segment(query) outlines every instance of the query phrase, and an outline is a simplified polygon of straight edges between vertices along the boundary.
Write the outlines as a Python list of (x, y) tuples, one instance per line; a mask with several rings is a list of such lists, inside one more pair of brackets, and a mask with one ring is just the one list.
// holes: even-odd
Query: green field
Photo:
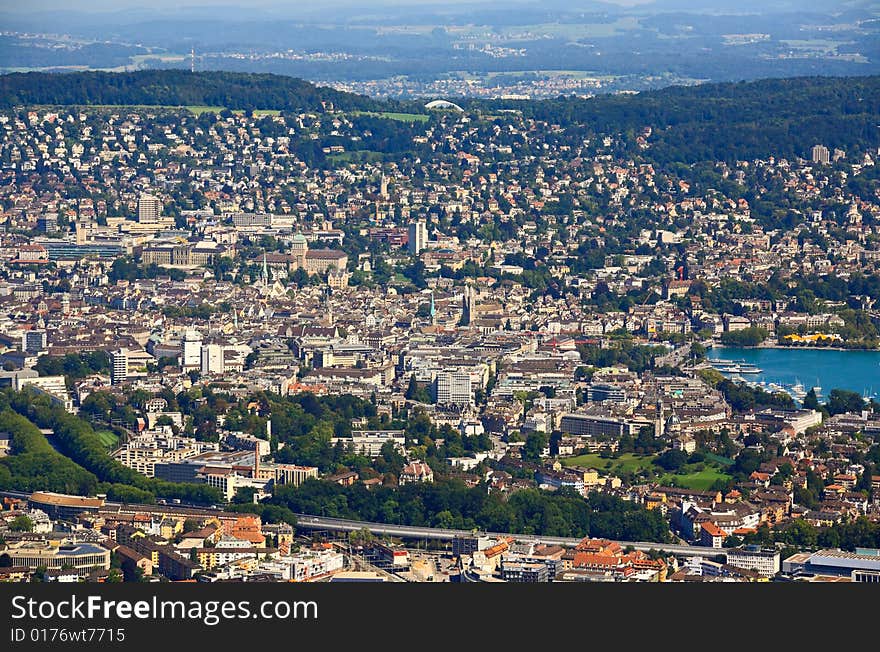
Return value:
[(383, 160), (384, 156), (382, 153), (370, 150), (352, 150), (339, 153), (329, 154), (326, 157), (328, 161), (336, 164), (340, 164), (362, 162), (375, 162)]
[(660, 478), (660, 483), (666, 485), (673, 485), (693, 490), (704, 491), (709, 490), (717, 480), (728, 481), (731, 476), (712, 468), (708, 468), (703, 470), (685, 474), (666, 474)]
[(184, 108), (188, 110), (195, 115), (198, 116), (204, 113), (218, 113), (224, 109), (224, 107), (214, 106), (203, 106), (193, 105), (195, 106), (175, 107), (165, 107), (168, 108)]
[(116, 448), (119, 438), (116, 434), (111, 431), (107, 430), (97, 430), (96, 433), (99, 438), (104, 445), (108, 448)]
[(426, 122), (429, 118), (429, 116), (425, 114), (403, 113), (395, 112), (378, 112), (356, 111), (352, 115), (367, 115), (405, 122)]
[[(192, 113), (197, 116), (207, 112), (218, 113), (224, 110), (224, 107), (214, 106), (185, 106), (184, 108), (188, 110)], [(280, 110), (264, 109), (257, 109), (253, 111), (255, 117), (268, 116), (275, 116), (280, 115)], [(243, 110), (233, 110), (233, 113), (238, 114), (242, 114)], [(166, 107), (169, 108), (179, 108), (177, 107)]]
[(651, 470), (655, 468), (652, 463), (656, 456), (651, 455), (645, 456), (638, 456), (631, 453), (626, 453), (615, 459), (607, 458), (603, 458), (598, 454), (587, 454), (569, 458), (562, 459), (561, 462), (564, 466), (581, 466), (595, 469), (601, 471), (608, 471), (612, 469), (617, 469), (622, 472), (637, 472), (640, 470)]

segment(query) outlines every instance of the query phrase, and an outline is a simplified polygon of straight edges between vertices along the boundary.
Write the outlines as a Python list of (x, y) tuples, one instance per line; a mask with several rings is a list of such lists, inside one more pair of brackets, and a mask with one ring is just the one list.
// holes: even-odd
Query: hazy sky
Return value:
[(158, 13), (172, 14), (179, 10), (213, 7), (224, 8), (227, 14), (231, 8), (240, 8), (245, 15), (248, 11), (261, 14), (306, 14), (314, 16), (324, 10), (340, 9), (344, 7), (379, 10), (383, 7), (408, 7), (430, 6), (437, 9), (451, 5), (508, 7), (513, 4), (544, 5), (553, 9), (592, 9), (602, 4), (624, 7), (642, 6), (648, 10), (673, 11), (691, 10), (719, 12), (731, 14), (802, 10), (823, 11), (846, 4), (845, 0), (460, 0), (0, 0), (0, 13), (37, 14), (49, 11), (95, 12), (99, 13), (122, 12), (134, 9), (140, 14)]
[[(313, 0), (107, 0), (30, 0), (24, 3), (17, 0), (0, 0), (0, 10), (27, 13), (50, 10), (99, 11), (133, 9), (172, 9), (219, 6), (228, 7), (258, 7), (262, 9), (287, 10), (306, 10), (313, 11), (322, 7), (335, 6), (379, 7), (386, 6), (407, 6), (457, 4), (470, 4), (511, 5), (511, 0)], [(621, 6), (633, 6), (654, 3), (655, 0), (597, 0), (610, 4)], [(541, 0), (513, 0), (536, 5)], [(596, 0), (586, 0), (582, 3), (575, 2), (572, 4), (591, 4)], [(735, 2), (730, 1), (731, 6), (735, 6)]]

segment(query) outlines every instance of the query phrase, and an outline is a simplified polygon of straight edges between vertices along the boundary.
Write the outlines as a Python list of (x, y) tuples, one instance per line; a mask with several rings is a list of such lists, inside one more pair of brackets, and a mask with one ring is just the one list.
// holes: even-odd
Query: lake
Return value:
[(801, 383), (807, 392), (813, 386), (821, 387), (820, 398), (827, 397), (830, 391), (836, 388), (854, 391), (866, 397), (880, 396), (880, 351), (856, 351), (790, 348), (767, 348), (713, 347), (706, 352), (709, 360), (729, 360), (750, 363), (761, 369), (761, 373), (738, 374), (725, 372), (726, 377), (767, 384), (775, 383), (789, 390), (796, 383)]

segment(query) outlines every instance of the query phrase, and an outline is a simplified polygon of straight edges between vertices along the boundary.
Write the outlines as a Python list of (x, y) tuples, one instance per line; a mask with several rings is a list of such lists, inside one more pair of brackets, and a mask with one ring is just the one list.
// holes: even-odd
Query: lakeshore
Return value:
[(815, 351), (870, 352), (876, 352), (880, 353), (880, 348), (871, 349), (855, 348), (836, 346), (783, 345), (764, 342), (754, 346), (747, 346), (727, 345), (719, 343), (706, 344), (706, 349), (769, 349), (792, 350)]
[[(807, 391), (812, 387), (818, 387), (820, 396), (827, 396), (831, 389), (844, 389), (857, 392), (867, 398), (875, 396), (880, 392), (880, 350), (857, 350), (826, 347), (816, 348), (773, 346), (739, 347), (727, 346), (714, 346), (707, 351), (707, 360), (738, 360), (760, 368), (760, 373), (749, 374), (745, 380), (769, 387), (775, 384), (787, 390), (800, 383)], [(738, 379), (736, 373), (724, 373), (728, 377)]]

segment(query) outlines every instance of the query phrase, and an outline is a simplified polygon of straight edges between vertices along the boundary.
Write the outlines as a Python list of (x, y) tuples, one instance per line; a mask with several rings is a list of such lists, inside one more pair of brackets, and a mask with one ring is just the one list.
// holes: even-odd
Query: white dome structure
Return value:
[(464, 112), (463, 108), (456, 104), (445, 100), (435, 100), (426, 104), (425, 107), (427, 109), (432, 109), (451, 110), (459, 112)]

